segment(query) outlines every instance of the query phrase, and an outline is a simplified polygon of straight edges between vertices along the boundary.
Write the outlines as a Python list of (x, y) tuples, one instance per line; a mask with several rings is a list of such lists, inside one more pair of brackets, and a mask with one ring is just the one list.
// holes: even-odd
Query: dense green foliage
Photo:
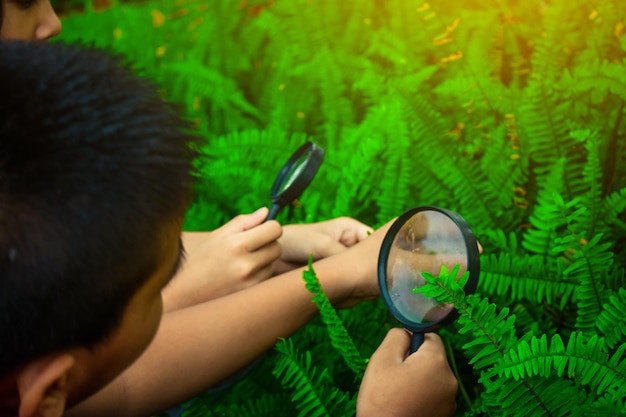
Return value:
[[(198, 164), (201, 174), (196, 201), (187, 216), (187, 229), (213, 229), (235, 215), (269, 203), (269, 189), (280, 164), (303, 140), (313, 138), (327, 150), (323, 167), (301, 200), (278, 218), (284, 222), (320, 220), (347, 214), (376, 226), (416, 205), (438, 205), (460, 212), (471, 225), (484, 248), (478, 294), (465, 296), (455, 283), (442, 277), (433, 281), (433, 294), (453, 301), (461, 314), (458, 322), (441, 332), (461, 383), (458, 415), (587, 416), (624, 414), (626, 397), (626, 275), (626, 123), (623, 119), (626, 96), (626, 3), (622, 0), (434, 0), (430, 2), (403, 0), (177, 1), (157, 0), (137, 5), (119, 4), (99, 13), (91, 10), (64, 18), (64, 39), (90, 41), (125, 54), (147, 75), (156, 80), (206, 138)], [(229, 391), (192, 399), (185, 416), (220, 415), (351, 415), (364, 360), (371, 355), (389, 327), (395, 325), (380, 302), (368, 302), (348, 311), (333, 312), (311, 273), (304, 277), (324, 315), (278, 346), (259, 367)]]

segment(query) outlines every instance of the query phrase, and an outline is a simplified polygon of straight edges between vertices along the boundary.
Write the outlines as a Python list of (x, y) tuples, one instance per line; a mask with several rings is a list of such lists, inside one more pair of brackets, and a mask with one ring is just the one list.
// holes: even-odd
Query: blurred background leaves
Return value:
[[(168, 100), (175, 102), (205, 140), (197, 164), (200, 174), (196, 198), (188, 213), (185, 227), (190, 230), (213, 229), (237, 214), (268, 204), (271, 185), (283, 162), (304, 140), (315, 140), (327, 150), (323, 167), (299, 201), (279, 216), (281, 222), (317, 221), (347, 214), (376, 226), (416, 205), (441, 205), (465, 216), (484, 248), (478, 294), (462, 302), (476, 313), (441, 331), (462, 386), (457, 415), (600, 415), (624, 412), (624, 390), (614, 388), (626, 382), (622, 346), (626, 340), (624, 277), (626, 227), (626, 131), (623, 106), (626, 99), (626, 3), (622, 0), (434, 0), (430, 2), (403, 0), (237, 0), (67, 1), (54, 2), (63, 10), (64, 40), (94, 44), (125, 55), (140, 73), (155, 80)], [(229, 391), (193, 399), (186, 415), (351, 415), (360, 377), (350, 370), (330, 342), (331, 327), (319, 317), (265, 359), (264, 364)], [(389, 327), (397, 325), (380, 302), (368, 302), (338, 315), (362, 357), (369, 357)], [(307, 409), (311, 385), (298, 397), (296, 375), (321, 389), (328, 403), (320, 408)], [(590, 362), (611, 370), (605, 376), (591, 372)], [(493, 337), (489, 345), (471, 345), (476, 337)], [(548, 340), (566, 345), (566, 353), (548, 346)], [(547, 358), (547, 368), (534, 367), (538, 358)], [(485, 365), (480, 357), (501, 358)], [(485, 333), (476, 334), (477, 319)]]

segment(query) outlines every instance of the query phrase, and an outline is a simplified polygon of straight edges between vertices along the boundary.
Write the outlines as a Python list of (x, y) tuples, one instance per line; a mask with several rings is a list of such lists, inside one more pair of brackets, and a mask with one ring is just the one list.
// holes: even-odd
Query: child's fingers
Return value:
[(403, 362), (404, 359), (409, 349), (411, 337), (407, 331), (399, 328), (393, 328), (388, 333), (376, 351), (372, 356), (370, 360), (370, 366), (385, 367)]
[(249, 230), (263, 223), (269, 212), (266, 207), (263, 207), (250, 214), (241, 214), (235, 217), (223, 226), (222, 225), (222, 229), (227, 232), (236, 232)]

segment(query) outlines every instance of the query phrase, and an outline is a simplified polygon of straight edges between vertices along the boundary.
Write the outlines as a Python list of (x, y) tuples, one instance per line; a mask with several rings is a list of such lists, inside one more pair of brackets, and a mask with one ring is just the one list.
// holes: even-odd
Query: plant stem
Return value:
[(451, 344), (447, 339), (445, 345), (449, 360), (450, 360), (450, 364), (459, 384), (459, 389), (464, 400), (469, 409), (471, 410), (473, 406), (472, 402), (465, 388), (462, 380), (460, 377), (453, 352)]

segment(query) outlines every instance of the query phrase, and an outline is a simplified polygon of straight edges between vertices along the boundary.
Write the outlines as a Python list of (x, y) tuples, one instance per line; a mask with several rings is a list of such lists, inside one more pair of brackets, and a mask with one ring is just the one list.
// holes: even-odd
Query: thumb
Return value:
[(231, 220), (226, 224), (223, 227), (228, 230), (233, 231), (245, 231), (253, 228), (257, 226), (263, 222), (267, 216), (269, 212), (268, 207), (263, 207), (250, 214), (242, 214), (237, 216)]
[(378, 366), (383, 366), (401, 363), (406, 356), (410, 345), (410, 335), (406, 330), (398, 328), (393, 328), (388, 333), (376, 351), (371, 357), (370, 362), (376, 362)]

